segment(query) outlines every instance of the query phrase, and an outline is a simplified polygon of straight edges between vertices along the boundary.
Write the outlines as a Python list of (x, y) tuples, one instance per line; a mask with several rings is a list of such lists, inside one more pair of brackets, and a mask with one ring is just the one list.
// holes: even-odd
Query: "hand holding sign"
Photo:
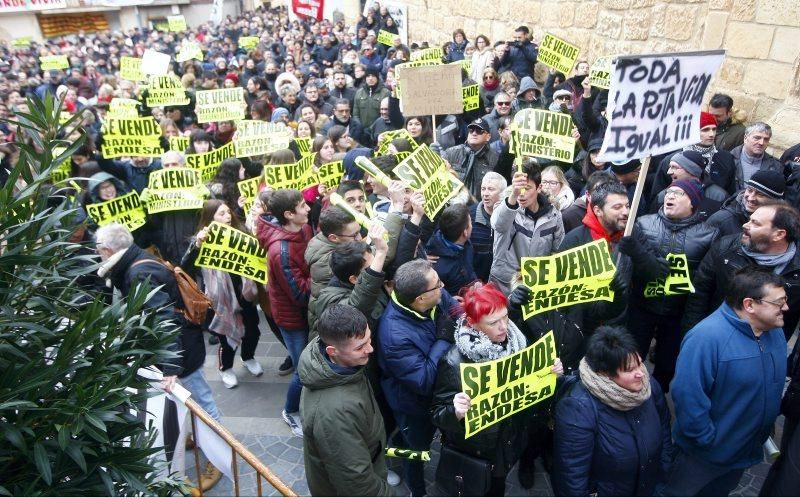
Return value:
[(453, 403), (456, 417), (459, 421), (463, 419), (470, 408), (471, 402), (469, 395), (463, 392), (460, 392), (455, 395), (453, 399)]

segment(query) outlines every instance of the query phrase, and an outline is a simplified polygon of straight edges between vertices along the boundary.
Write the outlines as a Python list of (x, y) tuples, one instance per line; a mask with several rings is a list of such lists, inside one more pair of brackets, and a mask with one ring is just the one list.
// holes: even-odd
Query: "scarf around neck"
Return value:
[(754, 252), (742, 246), (742, 251), (756, 262), (758, 266), (763, 266), (772, 269), (774, 274), (780, 274), (784, 269), (795, 257), (797, 247), (795, 243), (790, 243), (786, 251), (781, 254), (766, 254)]
[(511, 355), (524, 349), (527, 344), (524, 336), (511, 320), (508, 321), (507, 340), (501, 344), (493, 343), (486, 334), (467, 325), (465, 315), (457, 321), (456, 345), (459, 351), (466, 357), (476, 363), (494, 360)]
[(634, 409), (642, 404), (651, 397), (651, 388), (649, 374), (646, 368), (642, 366), (645, 375), (643, 379), (643, 388), (637, 392), (633, 392), (617, 385), (611, 378), (598, 374), (592, 370), (584, 357), (580, 362), (579, 367), (580, 381), (589, 392), (593, 396), (606, 405), (616, 410), (625, 412)]
[(705, 172), (708, 173), (710, 172), (711, 162), (713, 157), (718, 151), (715, 144), (709, 146), (705, 146), (698, 144), (693, 144), (684, 148), (684, 151), (690, 150), (701, 154), (707, 161)]

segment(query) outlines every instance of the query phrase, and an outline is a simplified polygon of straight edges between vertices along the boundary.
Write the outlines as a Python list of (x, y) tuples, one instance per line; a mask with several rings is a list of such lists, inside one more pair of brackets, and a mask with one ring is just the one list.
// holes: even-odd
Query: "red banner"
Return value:
[(305, 18), (314, 18), (318, 21), (322, 21), (323, 15), (324, 0), (292, 0), (292, 10), (298, 17)]

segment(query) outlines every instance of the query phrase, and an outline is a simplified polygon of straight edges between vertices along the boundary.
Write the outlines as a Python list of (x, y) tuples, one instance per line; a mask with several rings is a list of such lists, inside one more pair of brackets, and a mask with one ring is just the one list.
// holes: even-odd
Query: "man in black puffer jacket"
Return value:
[(721, 236), (740, 234), (742, 227), (747, 221), (752, 213), (760, 206), (766, 205), (783, 198), (785, 189), (785, 181), (782, 174), (775, 171), (769, 171), (765, 170), (754, 173), (752, 178), (747, 181), (745, 189), (737, 193), (725, 201), (720, 209), (708, 218), (707, 223), (719, 230)]
[[(684, 255), (688, 264), (687, 278), (691, 276), (717, 237), (719, 231), (703, 222), (702, 215), (698, 208), (702, 202), (702, 186), (698, 181), (682, 179), (673, 182), (665, 191), (664, 204), (657, 213), (638, 218), (633, 231), (645, 239), (656, 250), (660, 263), (665, 264), (672, 260), (671, 267), (679, 273), (684, 267), (678, 258), (667, 257), (671, 255)], [(645, 281), (634, 274), (633, 285), (628, 315), (628, 329), (637, 341), (640, 357), (646, 357), (653, 337), (657, 340), (654, 375), (664, 391), (668, 393), (681, 343), (680, 317), (683, 313), (690, 288), (672, 284), (672, 276), (665, 280)]]

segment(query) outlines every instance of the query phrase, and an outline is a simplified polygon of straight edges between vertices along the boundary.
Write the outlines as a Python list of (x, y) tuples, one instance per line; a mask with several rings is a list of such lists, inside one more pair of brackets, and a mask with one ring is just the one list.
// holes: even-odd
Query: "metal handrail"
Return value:
[(232, 453), (232, 467), (234, 475), (234, 487), (235, 495), (239, 497), (238, 467), (236, 458), (237, 454), (249, 464), (256, 472), (258, 497), (262, 495), (261, 477), (262, 477), (285, 497), (297, 497), (297, 494), (265, 465), (223, 426), (212, 417), (192, 399), (188, 398), (185, 404), (190, 412), (195, 443), (194, 450), (196, 473), (198, 477), (198, 488), (201, 497), (203, 493), (199, 483), (200, 469), (199, 454), (197, 440), (196, 420), (198, 418), (209, 427), (231, 447)]

